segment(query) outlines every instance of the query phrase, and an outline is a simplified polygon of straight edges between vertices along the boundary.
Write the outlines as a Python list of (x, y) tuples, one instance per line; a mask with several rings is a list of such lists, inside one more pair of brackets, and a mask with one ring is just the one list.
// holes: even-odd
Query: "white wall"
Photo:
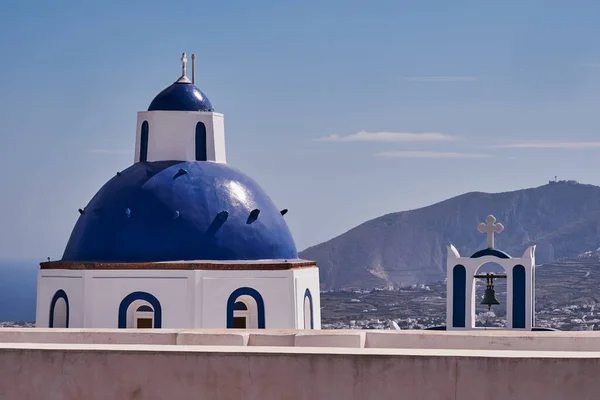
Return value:
[(36, 303), (36, 327), (49, 327), (49, 316), (51, 301), (56, 292), (62, 289), (67, 294), (69, 310), (69, 327), (83, 327), (84, 303), (84, 284), (83, 271), (59, 270), (40, 270), (38, 273), (38, 289)]
[(69, 298), (70, 315), (69, 328), (117, 328), (119, 308), (122, 300), (129, 294), (137, 291), (146, 292), (157, 298), (162, 305), (162, 328), (226, 328), (227, 301), (232, 292), (241, 287), (249, 287), (258, 291), (262, 297), (265, 305), (265, 324), (267, 329), (291, 329), (304, 326), (303, 313), (304, 290), (308, 287), (311, 291), (313, 302), (314, 329), (320, 329), (320, 305), (318, 269), (314, 267), (288, 270), (260, 270), (256, 271), (228, 270), (39, 270), (36, 322), (37, 327), (48, 327), (50, 301), (58, 289), (64, 289)]
[(226, 311), (227, 301), (232, 292), (241, 287), (249, 287), (258, 291), (262, 296), (265, 307), (265, 324), (267, 329), (288, 328), (295, 328), (295, 309), (293, 289), (293, 270), (283, 270), (281, 271), (199, 271), (199, 279), (198, 292), (201, 299), (201, 321), (199, 325), (205, 328), (221, 328), (226, 327)]
[(90, 276), (90, 285), (86, 290), (86, 311), (90, 318), (86, 322), (86, 327), (107, 328), (118, 328), (118, 312), (121, 301), (132, 292), (140, 291), (150, 293), (159, 300), (162, 310), (162, 326), (166, 328), (182, 328), (192, 326), (193, 320), (188, 299), (193, 297), (193, 292), (188, 289), (188, 280), (193, 280), (193, 271), (176, 270), (172, 271), (158, 270), (154, 271), (140, 270), (142, 271), (132, 270), (112, 271), (86, 271)]
[(310, 329), (310, 326), (304, 326), (304, 294), (306, 289), (308, 288), (311, 294), (313, 305), (313, 323), (314, 329), (321, 329), (320, 306), (320, 293), (318, 272), (318, 268), (309, 268), (303, 269), (295, 270), (295, 290), (296, 316), (295, 321), (296, 325), (296, 329)]
[(149, 125), (149, 132), (147, 161), (175, 160), (184, 161), (195, 161), (195, 140), (196, 124), (201, 121), (206, 127), (207, 160), (226, 163), (225, 150), (224, 123), (223, 114), (211, 112), (165, 111), (146, 111), (138, 113), (134, 162), (139, 162), (141, 129), (143, 122), (147, 121)]

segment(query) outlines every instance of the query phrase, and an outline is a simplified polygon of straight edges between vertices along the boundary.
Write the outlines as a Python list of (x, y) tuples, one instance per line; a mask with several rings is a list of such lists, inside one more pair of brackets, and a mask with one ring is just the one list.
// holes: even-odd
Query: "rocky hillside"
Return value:
[(469, 193), (420, 209), (389, 214), (366, 222), (335, 238), (307, 249), (299, 254), (302, 258), (316, 260), (321, 272), (321, 282), (323, 289), (332, 289), (354, 287), (368, 288), (392, 284), (406, 284), (430, 282), (445, 278), (446, 245), (453, 243), (464, 257), (486, 246), (485, 236), (477, 231), (476, 226), (489, 214), (494, 214), (507, 229), (496, 237), (496, 246), (515, 256), (520, 256), (527, 246), (537, 244), (536, 264), (546, 263), (561, 258), (575, 256), (600, 247), (600, 187), (569, 182), (558, 182), (534, 188), (495, 194), (477, 192)]

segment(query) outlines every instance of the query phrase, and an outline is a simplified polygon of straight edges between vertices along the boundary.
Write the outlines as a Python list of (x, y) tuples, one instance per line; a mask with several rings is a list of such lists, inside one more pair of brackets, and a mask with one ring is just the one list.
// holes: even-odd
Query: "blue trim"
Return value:
[(454, 327), (465, 327), (466, 323), (466, 268), (462, 265), (455, 265), (453, 269), (453, 291), (452, 308), (453, 312), (452, 325)]
[(265, 329), (265, 311), (264, 302), (262, 297), (258, 291), (252, 288), (246, 287), (241, 287), (232, 292), (228, 299), (227, 304), (227, 328), (229, 329), (234, 328), (234, 307), (237, 300), (240, 296), (246, 295), (251, 297), (255, 300), (257, 305), (257, 309), (258, 329)]
[(520, 265), (513, 266), (513, 278), (512, 276), (513, 285), (512, 320), (513, 318), (512, 327), (515, 328), (525, 328), (526, 312), (526, 274), (524, 266)]
[(207, 149), (206, 126), (201, 122), (197, 122), (195, 130), (195, 157), (196, 161), (207, 161)]
[(246, 304), (240, 301), (236, 301), (234, 305), (234, 311), (247, 311), (247, 307)]
[(504, 252), (499, 250), (493, 249), (488, 249), (490, 248), (478, 251), (471, 256), (470, 258), (478, 258), (486, 256), (492, 256), (503, 259), (508, 259), (512, 258), (511, 256)]
[(70, 327), (69, 326), (69, 313), (70, 315), (68, 297), (65, 291), (60, 288), (54, 295), (52, 299), (50, 304), (49, 327), (52, 328), (54, 327), (54, 312), (56, 303), (58, 299), (63, 298), (66, 304), (66, 328)]
[(147, 121), (143, 121), (141, 128), (140, 145), (140, 162), (146, 162), (147, 160), (148, 145), (149, 135), (149, 125)]
[[(303, 317), (305, 321), (306, 310), (305, 307), (305, 301), (308, 296), (309, 302), (310, 310), (310, 329), (314, 329), (313, 310), (313, 302), (311, 293), (308, 287), (305, 291), (303, 301)], [(306, 329), (306, 325), (304, 328)]]
[(119, 306), (118, 315), (118, 328), (127, 328), (127, 311), (129, 307), (134, 301), (138, 300), (142, 300), (146, 301), (151, 304), (154, 311), (154, 328), (162, 328), (162, 310), (161, 305), (158, 299), (154, 296), (146, 292), (137, 291), (130, 294), (125, 297), (121, 302)]

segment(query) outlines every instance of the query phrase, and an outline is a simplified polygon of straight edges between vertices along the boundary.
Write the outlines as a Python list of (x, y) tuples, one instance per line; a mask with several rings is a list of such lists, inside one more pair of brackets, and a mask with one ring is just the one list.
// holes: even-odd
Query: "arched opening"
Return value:
[(513, 289), (512, 294), (513, 298), (512, 307), (512, 328), (526, 328), (526, 273), (523, 265), (517, 265), (513, 267), (512, 281), (513, 283)]
[(154, 311), (152, 307), (148, 304), (143, 304), (135, 309), (134, 318), (134, 322), (133, 324), (135, 328), (142, 329), (148, 329), (153, 327), (154, 315)]
[(264, 302), (259, 292), (252, 288), (244, 287), (235, 290), (229, 297), (227, 304), (227, 328), (232, 328), (243, 329), (247, 328), (252, 329), (265, 329), (265, 311)]
[[(499, 278), (493, 280), (494, 287), (496, 298), (500, 304), (492, 306), (491, 310), (488, 310), (488, 306), (481, 304), (487, 286), (486, 279), (478, 278), (474, 280), (474, 288), (475, 322), (475, 327), (486, 327), (503, 328), (507, 327), (507, 279)], [(491, 262), (481, 265), (475, 272), (476, 275), (484, 275), (491, 272), (495, 275), (506, 275), (504, 268), (498, 264)]]
[(69, 305), (68, 298), (64, 290), (60, 289), (54, 295), (51, 301), (50, 307), (49, 324), (50, 328), (69, 328)]
[(452, 327), (465, 327), (466, 323), (466, 272), (466, 268), (462, 265), (455, 265), (453, 269), (453, 288), (452, 311)]
[(251, 326), (252, 324), (250, 321), (251, 317), (250, 312), (246, 303), (238, 299), (234, 305), (234, 328), (239, 329), (245, 329)]
[(139, 161), (142, 162), (146, 162), (147, 160), (148, 147), (149, 133), (149, 125), (147, 121), (143, 121), (141, 128), (140, 145), (140, 157)]
[(313, 308), (311, 291), (307, 288), (305, 291), (303, 305), (304, 327), (304, 329), (314, 329)]
[(118, 323), (118, 328), (132, 328), (136, 329), (157, 328), (162, 328), (162, 309), (160, 303), (157, 298), (150, 294), (145, 292), (133, 292), (123, 299), (119, 306)]
[(206, 127), (202, 122), (198, 122), (196, 126), (195, 137), (195, 159), (198, 161), (207, 161), (207, 148)]

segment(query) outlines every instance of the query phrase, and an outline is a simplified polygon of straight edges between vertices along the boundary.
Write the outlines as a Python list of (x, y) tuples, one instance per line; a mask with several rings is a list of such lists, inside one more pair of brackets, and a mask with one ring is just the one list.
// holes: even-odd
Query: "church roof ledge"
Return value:
[(40, 269), (89, 270), (283, 270), (316, 267), (316, 262), (302, 259), (295, 259), (291, 260), (209, 260), (183, 261), (133, 262), (88, 262), (66, 261), (50, 261), (40, 263)]

